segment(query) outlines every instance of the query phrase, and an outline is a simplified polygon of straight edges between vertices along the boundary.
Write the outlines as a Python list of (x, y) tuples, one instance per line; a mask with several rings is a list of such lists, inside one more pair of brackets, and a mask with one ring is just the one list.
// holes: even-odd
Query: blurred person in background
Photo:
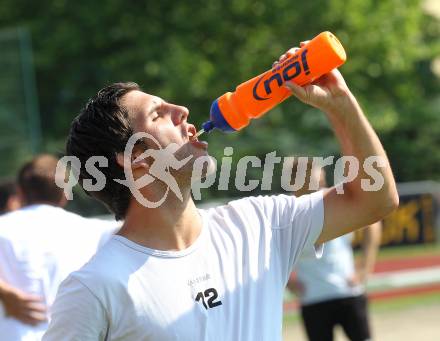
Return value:
[[(1, 280), (0, 281), (0, 299), (4, 311), (3, 313), (24, 323), (34, 325), (39, 323), (45, 320), (45, 308), (40, 297), (30, 294), (16, 288)], [(3, 180), (0, 184), (0, 215), (8, 213), (20, 208), (21, 204), (17, 191), (17, 187), (15, 181), (9, 179), (7, 180)]]
[(19, 199), (15, 182), (11, 180), (4, 180), (0, 182), (0, 215), (13, 211), (20, 208), (21, 204)]
[[(192, 166), (198, 157), (208, 158), (208, 145), (194, 138), (197, 129), (188, 122), (188, 109), (142, 91), (136, 83), (115, 83), (101, 90), (89, 100), (71, 126), (67, 142), (67, 155), (77, 157), (81, 162), (80, 183), (92, 177), (84, 166), (92, 156), (102, 155), (108, 162), (100, 170), (108, 181), (102, 191), (89, 191), (93, 196), (106, 204), (118, 219), (125, 218), (122, 229), (81, 269), (73, 273), (62, 283), (53, 307), (51, 322), (44, 341), (75, 340), (87, 341), (106, 340), (281, 340), (283, 295), (291, 270), (304, 249), (313, 252), (315, 246), (378, 220), (397, 207), (398, 198), (393, 176), (381, 144), (338, 70), (334, 70), (309, 85), (299, 87), (289, 82), (285, 83), (299, 99), (324, 111), (332, 124), (344, 155), (352, 155), (362, 162), (373, 154), (385, 161), (377, 170), (383, 178), (383, 186), (376, 191), (363, 191), (360, 180), (369, 177), (361, 166), (354, 180), (344, 184), (344, 193), (339, 195), (334, 187), (297, 198), (290, 195), (247, 197), (207, 210), (197, 209), (191, 195)], [(156, 161), (142, 157), (149, 148), (166, 148), (174, 143), (176, 149), (172, 156), (182, 160), (192, 155), (191, 161), (173, 173), (181, 192), (182, 200), (171, 192), (165, 196), (170, 187), (161, 181), (142, 181), (151, 179), (150, 170)], [(135, 189), (113, 179), (125, 179), (125, 171), (130, 172), (134, 180), (145, 184)], [(124, 152), (134, 133), (152, 136), (137, 141), (130, 153)], [(142, 203), (137, 193), (154, 204), (165, 198), (161, 205), (152, 207)], [(154, 147), (150, 142), (153, 138), (158, 142)]]
[[(341, 326), (350, 341), (364, 341), (372, 339), (368, 315), (367, 299), (365, 292), (368, 276), (373, 271), (381, 236), (381, 223), (377, 222), (366, 227), (362, 231), (364, 236), (361, 255), (356, 265), (351, 244), (353, 234), (347, 234), (326, 243), (321, 258), (317, 258), (304, 253), (297, 262), (296, 273), (289, 281), (287, 287), (298, 296), (300, 302), (302, 321), (309, 341), (332, 341), (335, 326)], [(310, 193), (309, 183), (319, 183), (319, 189), (327, 188), (326, 174), (323, 168), (313, 169), (310, 162), (307, 166), (305, 186), (294, 194), (300, 196)]]
[(56, 170), (58, 159), (50, 155), (39, 155), (22, 167), (18, 175), (18, 194), (22, 203), (22, 208), (0, 217), (0, 281), (5, 285), (1, 293), (3, 316), (0, 317), (0, 339), (9, 341), (40, 340), (48, 325), (49, 311), (60, 283), (70, 273), (85, 264), (96, 251), (99, 245), (113, 233), (117, 224), (93, 219), (87, 219), (63, 209), (67, 201), (63, 191), (55, 182), (55, 176), (64, 176), (64, 174), (56, 174)]

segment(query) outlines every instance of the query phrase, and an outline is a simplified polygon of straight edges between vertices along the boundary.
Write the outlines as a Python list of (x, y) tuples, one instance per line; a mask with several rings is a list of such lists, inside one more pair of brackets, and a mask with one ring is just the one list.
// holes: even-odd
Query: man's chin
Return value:
[(207, 151), (199, 151), (197, 154), (193, 153), (191, 158), (187, 164), (180, 169), (177, 174), (175, 173), (175, 177), (180, 179), (180, 181), (186, 182), (187, 180), (191, 182), (196, 181), (204, 181), (207, 177), (216, 173), (217, 164), (215, 159), (209, 155)]
[(188, 163), (193, 163), (195, 159), (201, 156), (207, 155), (207, 150), (196, 148), (191, 144), (189, 143), (185, 143), (184, 145), (180, 146), (180, 148), (174, 153), (175, 157), (179, 160), (183, 160), (187, 158), (188, 158)]
[(193, 152), (191, 153), (193, 156), (192, 162), (194, 162), (197, 158), (202, 157), (208, 157), (209, 155), (208, 149), (197, 149), (193, 148)]

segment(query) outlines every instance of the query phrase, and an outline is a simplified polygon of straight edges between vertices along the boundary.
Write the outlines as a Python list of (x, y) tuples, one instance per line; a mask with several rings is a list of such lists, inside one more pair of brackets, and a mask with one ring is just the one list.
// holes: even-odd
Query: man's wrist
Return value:
[(361, 109), (357, 100), (353, 94), (347, 89), (345, 92), (336, 98), (329, 104), (327, 108), (321, 109), (331, 118), (343, 118), (348, 116), (352, 116), (357, 113), (361, 112)]
[(3, 287), (3, 285), (0, 285), (0, 300), (2, 300), (8, 295), (9, 291), (8, 292), (7, 288)]

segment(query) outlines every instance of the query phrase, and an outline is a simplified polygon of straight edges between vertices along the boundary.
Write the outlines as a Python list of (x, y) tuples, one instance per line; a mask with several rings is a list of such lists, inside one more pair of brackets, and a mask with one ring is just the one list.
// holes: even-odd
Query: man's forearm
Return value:
[[(359, 171), (354, 181), (345, 184), (344, 190), (368, 210), (367, 214), (376, 214), (370, 218), (377, 221), (392, 208), (396, 206), (398, 202), (398, 197), (393, 176), (388, 159), (380, 141), (367, 119), (354, 96), (349, 91), (346, 96), (341, 98), (338, 102), (339, 105), (331, 108), (326, 113), (332, 125), (339, 143), (340, 142), (342, 154), (346, 156), (354, 156), (359, 162)], [(376, 169), (383, 178), (384, 182), (382, 186), (376, 191), (365, 191), (361, 185), (361, 180), (370, 178), (363, 167), (365, 160), (371, 156), (375, 156), (383, 162), (383, 167), (377, 167)]]
[[(359, 167), (358, 172), (350, 172), (352, 181), (345, 180), (342, 193), (340, 185), (323, 191), (324, 207), (324, 222), (322, 231), (316, 243), (319, 244), (380, 220), (398, 206), (398, 197), (394, 179), (387, 157), (379, 139), (364, 115), (359, 105), (347, 86), (339, 70), (335, 69), (310, 84), (301, 87), (292, 82), (286, 83), (296, 97), (305, 103), (309, 104), (325, 112), (329, 119), (341, 146), (342, 155), (355, 157)], [(364, 170), (365, 161), (371, 162), (371, 156), (379, 163), (373, 169), (374, 161), (367, 169), (371, 176)], [(369, 181), (374, 174), (374, 181), (374, 187)]]

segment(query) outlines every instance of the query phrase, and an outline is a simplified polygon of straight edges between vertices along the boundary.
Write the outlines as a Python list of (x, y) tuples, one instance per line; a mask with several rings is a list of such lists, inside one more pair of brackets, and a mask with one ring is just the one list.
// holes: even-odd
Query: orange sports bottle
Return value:
[(309, 83), (344, 63), (346, 59), (346, 54), (343, 47), (337, 38), (331, 32), (322, 32), (288, 58), (271, 69), (237, 86), (235, 92), (227, 92), (212, 103), (209, 120), (202, 125), (203, 131), (208, 132), (215, 128), (227, 132), (237, 131), (248, 125), (251, 119), (258, 118), (291, 95), (291, 91), (282, 85), (287, 81), (292, 81), (299, 85), (304, 85)]

